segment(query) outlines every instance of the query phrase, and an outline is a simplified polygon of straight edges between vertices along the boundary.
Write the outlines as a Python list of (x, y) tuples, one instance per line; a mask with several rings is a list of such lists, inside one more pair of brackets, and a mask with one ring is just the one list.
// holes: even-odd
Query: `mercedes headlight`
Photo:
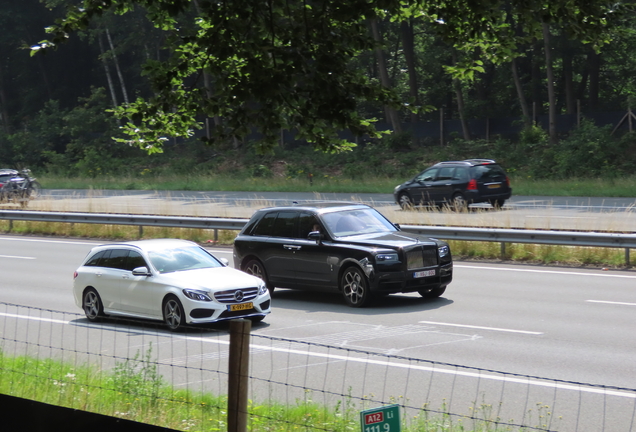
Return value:
[(199, 290), (189, 289), (183, 289), (183, 294), (187, 297), (193, 300), (200, 301), (212, 301), (212, 300), (207, 292)]
[(268, 291), (267, 288), (266, 284), (264, 282), (260, 281), (258, 287), (258, 295), (263, 295)]

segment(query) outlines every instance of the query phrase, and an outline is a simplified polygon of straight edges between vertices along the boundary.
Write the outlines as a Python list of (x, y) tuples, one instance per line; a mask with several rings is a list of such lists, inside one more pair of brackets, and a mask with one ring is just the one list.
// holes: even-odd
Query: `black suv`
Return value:
[(468, 205), (474, 203), (489, 202), (496, 208), (503, 206), (506, 200), (510, 198), (512, 191), (508, 177), (504, 169), (493, 160), (485, 159), (470, 159), (462, 161), (448, 161), (438, 163), (428, 168), (410, 180), (395, 187), (394, 192), (395, 201), (405, 210), (415, 205), (435, 205), (440, 206), (447, 205), (456, 210), (466, 209)]
[(403, 232), (372, 207), (361, 204), (327, 202), (261, 209), (257, 211), (235, 239), (233, 256), (235, 267), (261, 278), (271, 291), (276, 287), (322, 290), (342, 293), (347, 304), (353, 307), (361, 307), (369, 303), (372, 298), (395, 293), (418, 292), (422, 297), (433, 298), (441, 296), (452, 279), (453, 264), (450, 248), (446, 242), (420, 235)]

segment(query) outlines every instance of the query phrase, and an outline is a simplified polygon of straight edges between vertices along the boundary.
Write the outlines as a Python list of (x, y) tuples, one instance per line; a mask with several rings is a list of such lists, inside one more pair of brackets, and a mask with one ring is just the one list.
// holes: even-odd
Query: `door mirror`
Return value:
[(148, 269), (148, 268), (144, 266), (145, 267), (138, 267), (132, 270), (133, 277), (134, 276), (151, 276), (151, 274)]
[(229, 264), (229, 263), (228, 259), (224, 258), (218, 258), (218, 259), (226, 268)]
[(313, 240), (317, 242), (318, 244), (322, 240), (323, 236), (319, 231), (313, 231), (309, 233), (307, 238), (310, 240)]

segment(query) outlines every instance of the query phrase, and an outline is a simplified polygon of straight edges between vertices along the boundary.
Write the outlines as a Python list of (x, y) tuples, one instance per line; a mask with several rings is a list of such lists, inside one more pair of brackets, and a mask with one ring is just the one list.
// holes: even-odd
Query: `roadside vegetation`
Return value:
[[(119, 362), (111, 369), (102, 369), (94, 365), (73, 363), (52, 359), (43, 359), (30, 356), (8, 356), (0, 348), (0, 393), (46, 403), (184, 431), (227, 431), (227, 395), (218, 395), (173, 388), (160, 374), (150, 348), (143, 356), (138, 353), (134, 358)], [(359, 412), (370, 407), (345, 396), (332, 407), (313, 401), (311, 392), (307, 392), (304, 398), (289, 404), (281, 404), (274, 401), (249, 402), (248, 430), (258, 432), (267, 431), (312, 430), (338, 432), (358, 430), (360, 426)], [(465, 417), (449, 414), (441, 401), (439, 409), (431, 409), (428, 404), (413, 418), (403, 418), (401, 430), (405, 432), (431, 432), (435, 431), (458, 432), (484, 431), (497, 432), (518, 430), (499, 424), (503, 419), (494, 418), (492, 406), (486, 405), (471, 407)], [(544, 428), (549, 419), (539, 403), (536, 413), (528, 412), (530, 418), (543, 423), (536, 427)]]

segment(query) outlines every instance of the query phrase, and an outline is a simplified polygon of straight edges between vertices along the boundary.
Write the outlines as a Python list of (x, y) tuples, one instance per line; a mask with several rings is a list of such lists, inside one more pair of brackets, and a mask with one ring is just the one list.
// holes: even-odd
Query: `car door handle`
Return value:
[(301, 248), (301, 246), (295, 245), (283, 245), (284, 248), (288, 250), (300, 250)]

